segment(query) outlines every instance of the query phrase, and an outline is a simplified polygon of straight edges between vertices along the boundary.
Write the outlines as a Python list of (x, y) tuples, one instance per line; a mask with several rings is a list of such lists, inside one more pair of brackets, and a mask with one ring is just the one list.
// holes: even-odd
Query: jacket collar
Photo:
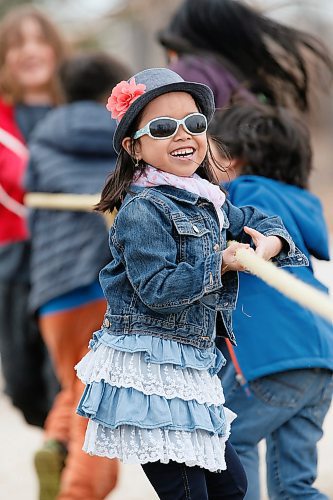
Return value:
[(130, 193), (126, 196), (131, 196), (131, 193), (137, 194), (144, 193), (144, 192), (148, 194), (153, 192), (158, 198), (160, 193), (170, 198), (174, 199), (180, 202), (183, 202), (195, 205), (200, 197), (200, 196), (194, 193), (181, 189), (171, 186), (165, 185), (150, 187), (149, 188), (145, 187), (132, 185), (130, 189)]

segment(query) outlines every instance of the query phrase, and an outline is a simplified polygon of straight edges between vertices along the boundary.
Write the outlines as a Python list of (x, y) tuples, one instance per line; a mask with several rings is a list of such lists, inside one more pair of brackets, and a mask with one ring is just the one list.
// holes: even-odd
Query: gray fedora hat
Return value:
[(136, 84), (144, 84), (146, 88), (143, 94), (138, 97), (129, 107), (119, 122), (115, 132), (113, 142), (114, 148), (118, 154), (121, 149), (122, 140), (128, 135), (128, 131), (133, 124), (137, 116), (146, 105), (155, 98), (163, 94), (171, 92), (186, 92), (192, 95), (199, 107), (201, 112), (206, 116), (208, 123), (212, 119), (215, 109), (214, 98), (213, 93), (209, 87), (203, 84), (192, 82), (186, 82), (176, 73), (166, 68), (154, 68), (144, 70), (133, 76)]

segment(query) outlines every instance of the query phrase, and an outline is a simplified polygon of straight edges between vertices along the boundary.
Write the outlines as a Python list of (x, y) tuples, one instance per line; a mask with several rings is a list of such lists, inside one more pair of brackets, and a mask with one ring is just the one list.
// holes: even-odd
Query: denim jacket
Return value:
[(277, 235), (285, 240), (284, 248), (275, 260), (278, 266), (307, 265), (307, 259), (295, 246), (279, 217), (268, 217), (253, 207), (236, 208), (228, 200), (223, 204), (224, 224), (221, 231), (216, 211), (211, 202), (195, 194), (170, 186), (162, 186), (147, 188), (135, 186), (126, 197), (111, 229), (110, 236), (110, 247), (113, 259), (99, 274), (108, 305), (101, 332), (119, 335), (130, 334), (145, 334), (171, 340), (201, 348), (211, 347), (213, 343), (217, 311), (221, 313), (226, 335), (235, 345), (235, 337), (232, 330), (232, 312), (236, 304), (238, 292), (238, 273), (228, 271), (221, 277), (222, 255), (228, 240), (235, 240), (245, 243), (251, 243), (251, 238), (242, 230), (245, 225), (252, 227), (265, 235)]

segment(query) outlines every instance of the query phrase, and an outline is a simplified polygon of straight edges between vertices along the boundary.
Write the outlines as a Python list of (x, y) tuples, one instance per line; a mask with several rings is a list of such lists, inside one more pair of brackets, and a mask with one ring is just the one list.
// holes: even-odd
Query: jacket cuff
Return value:
[(309, 262), (307, 258), (295, 245), (295, 244), (287, 232), (278, 229), (276, 230), (271, 230), (265, 233), (264, 232), (265, 236), (277, 236), (284, 240), (284, 245), (280, 253), (271, 260), (279, 267), (291, 266), (295, 267), (302, 266), (308, 266)]
[(282, 229), (274, 229), (263, 233), (266, 237), (269, 236), (275, 236), (280, 237), (283, 241), (284, 239), (284, 245), (279, 255), (283, 253), (286, 255), (290, 256), (290, 257), (294, 255), (295, 251), (295, 244), (288, 233)]
[(309, 266), (309, 261), (307, 257), (296, 247), (295, 248), (295, 252), (291, 254), (287, 254), (287, 253), (282, 251), (282, 252), (273, 258), (272, 260), (277, 266), (278, 267), (290, 267)]
[(210, 293), (219, 289), (222, 287), (222, 281), (221, 277), (222, 267), (222, 251), (209, 255), (206, 259), (205, 264), (204, 287), (204, 293)]

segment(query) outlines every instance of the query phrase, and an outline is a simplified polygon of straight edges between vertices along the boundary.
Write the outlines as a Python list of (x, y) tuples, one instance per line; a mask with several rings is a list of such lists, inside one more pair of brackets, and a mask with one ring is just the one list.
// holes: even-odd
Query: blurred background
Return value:
[[(31, 3), (44, 9), (60, 27), (72, 46), (83, 48), (98, 48), (103, 49), (115, 55), (128, 64), (135, 72), (147, 67), (165, 65), (166, 61), (163, 50), (156, 40), (156, 32), (166, 25), (172, 13), (182, 0), (37, 0)], [(333, 116), (332, 94), (326, 96), (319, 92), (313, 107), (314, 113), (308, 118), (311, 125), (315, 160), (315, 169), (312, 179), (312, 190), (323, 200), (327, 222), (333, 232), (333, 198), (332, 194), (333, 178), (333, 169), (331, 163), (333, 148), (332, 144)], [(289, 25), (303, 29), (320, 37), (329, 47), (333, 45), (333, 2), (329, 0), (247, 0), (248, 4), (261, 10), (267, 15)], [(0, 16), (15, 5), (27, 3), (19, 0), (0, 0)]]
[[(156, 40), (156, 32), (167, 24), (169, 17), (182, 0), (38, 0), (31, 2), (16, 0), (0, 0), (0, 18), (15, 5), (30, 3), (42, 8), (59, 26), (72, 46), (76, 48), (97, 48), (105, 50), (127, 63), (134, 73), (146, 67), (166, 65), (165, 53)], [(25, 500), (36, 500), (37, 486), (31, 461), (32, 454), (41, 441), (41, 434), (39, 429), (27, 426), (17, 411), (12, 408), (4, 396), (0, 392), (0, 437), (1, 447), (0, 470), (0, 499)], [(332, 93), (314, 95), (313, 112), (308, 118), (312, 133), (315, 171), (312, 176), (311, 188), (322, 200), (331, 235), (333, 232), (333, 170), (332, 166), (333, 148), (333, 116)], [(333, 46), (333, 0), (248, 0), (248, 4), (262, 10), (267, 15), (292, 26), (305, 29), (323, 39), (329, 48)], [(110, 500), (148, 500), (157, 498), (139, 469), (129, 467), (124, 470), (119, 487), (115, 493), (110, 496)], [(333, 499), (333, 486), (331, 474), (331, 465), (333, 449), (333, 416), (331, 411), (326, 423), (326, 435), (320, 446), (319, 483), (328, 495)], [(325, 267), (320, 270), (322, 279), (328, 284), (333, 284), (332, 267)]]

